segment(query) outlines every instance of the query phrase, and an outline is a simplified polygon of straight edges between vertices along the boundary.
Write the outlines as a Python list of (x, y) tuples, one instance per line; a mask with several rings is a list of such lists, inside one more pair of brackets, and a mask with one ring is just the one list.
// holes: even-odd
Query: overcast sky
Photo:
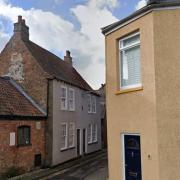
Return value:
[(22, 15), (26, 20), (27, 25), (30, 27), (30, 39), (41, 46), (49, 50), (62, 58), (66, 50), (70, 50), (72, 55), (75, 67), (92, 87), (96, 89), (100, 87), (101, 84), (105, 82), (105, 66), (104, 37), (101, 33), (100, 28), (112, 23), (127, 16), (136, 10), (142, 7), (146, 4), (146, 0), (0, 0), (0, 50), (2, 50), (12, 34), (13, 28), (13, 23), (17, 21), (17, 16)]

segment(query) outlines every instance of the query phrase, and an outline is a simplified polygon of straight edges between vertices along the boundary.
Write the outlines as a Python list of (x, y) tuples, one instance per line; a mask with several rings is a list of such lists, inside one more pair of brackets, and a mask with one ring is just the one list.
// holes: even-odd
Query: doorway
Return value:
[(86, 152), (86, 129), (83, 129), (83, 153), (85, 156)]
[(123, 135), (123, 139), (124, 161), (124, 180), (142, 180), (141, 169), (141, 153), (140, 136), (138, 135)]
[(81, 140), (81, 134), (80, 129), (77, 129), (77, 156), (80, 156), (81, 154), (81, 144), (80, 146)]

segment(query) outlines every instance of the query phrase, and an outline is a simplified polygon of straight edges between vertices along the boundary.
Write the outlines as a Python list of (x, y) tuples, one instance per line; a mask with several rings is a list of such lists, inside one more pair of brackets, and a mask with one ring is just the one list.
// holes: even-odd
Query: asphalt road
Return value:
[(73, 167), (71, 167), (67, 172), (66, 170), (65, 173), (60, 172), (62, 173), (59, 174), (57, 173), (46, 178), (48, 180), (106, 180), (108, 175), (108, 168), (107, 157), (108, 156), (104, 155), (92, 161), (89, 161), (86, 163), (77, 167), (77, 165)]

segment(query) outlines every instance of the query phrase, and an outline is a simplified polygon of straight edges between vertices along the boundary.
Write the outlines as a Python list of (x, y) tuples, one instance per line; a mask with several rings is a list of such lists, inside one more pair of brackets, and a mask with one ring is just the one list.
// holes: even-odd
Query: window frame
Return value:
[[(73, 122), (72, 121), (69, 125), (69, 134), (68, 143), (68, 147), (71, 148), (75, 147), (75, 123)], [(72, 141), (73, 139), (72, 143), (73, 142), (71, 146), (69, 142), (70, 142), (70, 136), (72, 136)], [(73, 125), (72, 128), (73, 126), (72, 133), (71, 135), (70, 131), (70, 126)]]
[[(60, 106), (61, 104), (61, 110), (68, 110), (68, 90), (66, 86), (62, 85), (61, 84), (61, 89), (60, 94), (61, 92), (60, 97), (60, 104), (61, 102)], [(66, 97), (63, 97), (62, 96), (62, 92), (64, 88), (65, 90)], [(62, 99), (64, 99), (65, 98), (65, 107), (62, 106)]]
[[(25, 125), (21, 125), (23, 126), (18, 126), (17, 131), (17, 145), (18, 147), (23, 146), (27, 146), (31, 145), (31, 126)], [(18, 142), (21, 140), (19, 140), (20, 136), (20, 132), (18, 131), (22, 130), (22, 136), (24, 137), (20, 137), (23, 139), (26, 135), (25, 134), (25, 129), (26, 127), (29, 131), (27, 132), (29, 132), (28, 137), (29, 135), (28, 139), (29, 137), (29, 143), (22, 143)]]
[[(69, 88), (68, 93), (68, 101), (69, 111), (75, 111), (75, 90), (73, 88)], [(70, 97), (70, 91), (74, 92), (73, 93), (73, 98), (71, 99)], [(72, 100), (73, 107), (71, 109), (70, 105), (70, 101), (71, 100)]]
[[(62, 142), (61, 144), (61, 151), (64, 150), (68, 149), (68, 124), (66, 123), (61, 123), (61, 141), (62, 141), (62, 137), (65, 137), (65, 141), (64, 145), (65, 144), (63, 148), (62, 146)], [(65, 125), (66, 127), (66, 134), (67, 135), (63, 136), (63, 131), (62, 126)]]
[[(118, 42), (119, 46), (118, 48), (119, 54), (119, 61), (118, 59), (119, 63), (119, 84), (120, 90), (125, 90), (129, 89), (138, 88), (142, 87), (142, 80), (141, 78), (141, 83), (139, 83), (131, 85), (126, 86), (122, 86), (122, 73), (121, 75), (122, 71), (121, 73), (122, 69), (122, 59), (121, 54), (124, 54), (125, 51), (134, 47), (140, 46), (138, 47), (142, 48), (141, 47), (140, 32), (139, 31), (123, 38), (119, 39), (119, 44)], [(124, 41), (131, 38), (135, 36), (136, 36), (139, 35), (139, 41), (136, 42), (129, 45), (125, 46), (123, 44)]]

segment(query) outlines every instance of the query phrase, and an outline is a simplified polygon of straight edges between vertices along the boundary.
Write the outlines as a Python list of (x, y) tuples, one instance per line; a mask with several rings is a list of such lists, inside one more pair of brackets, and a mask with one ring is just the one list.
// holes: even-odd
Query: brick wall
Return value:
[[(16, 35), (14, 35), (10, 40), (0, 55), (0, 76), (6, 75), (10, 75), (15, 81), (19, 83), (19, 85), (23, 87), (26, 92), (43, 108), (46, 110), (47, 104), (47, 75), (42, 69), (35, 59), (31, 54), (23, 41), (20, 36)], [(16, 69), (19, 65), (20, 63), (21, 67), (21, 68)]]
[[(32, 170), (34, 167), (34, 156), (37, 154), (41, 154), (42, 158), (42, 163), (44, 163), (45, 159), (45, 121), (21, 121), (16, 120), (12, 121), (4, 120), (0, 120), (0, 171), (4, 171), (10, 167), (19, 167), (26, 171)], [(18, 127), (23, 125), (32, 127), (31, 128), (31, 145), (18, 147), (17, 144), (17, 131)], [(10, 146), (10, 133), (13, 133), (11, 132), (15, 132), (15, 142), (16, 142), (15, 146)], [(37, 130), (37, 126), (36, 122), (40, 122), (41, 124), (41, 128)]]

